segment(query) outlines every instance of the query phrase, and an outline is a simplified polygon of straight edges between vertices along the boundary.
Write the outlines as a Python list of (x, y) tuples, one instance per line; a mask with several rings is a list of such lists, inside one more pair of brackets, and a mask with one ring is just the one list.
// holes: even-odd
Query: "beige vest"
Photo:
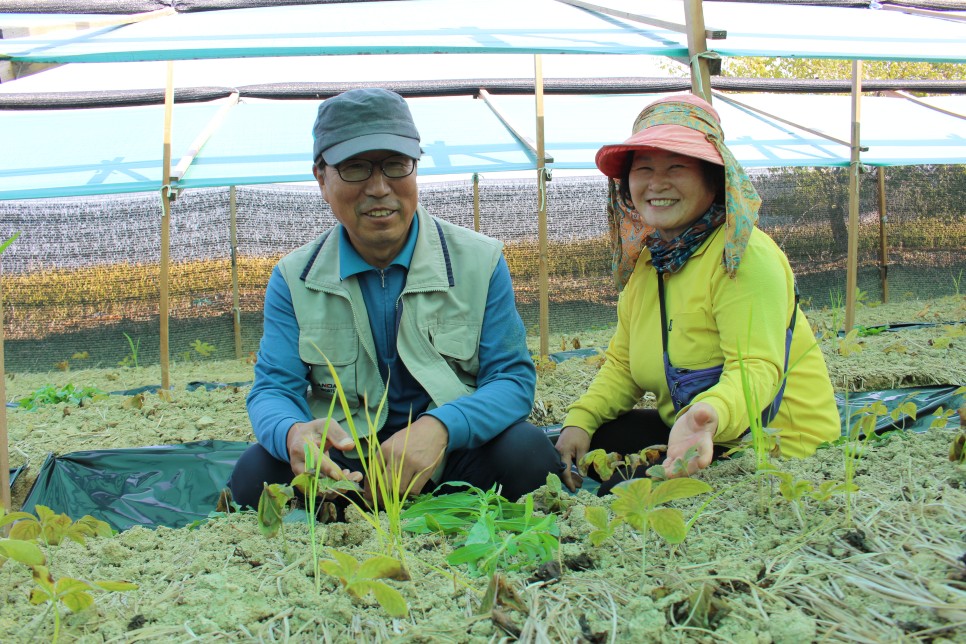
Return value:
[[(501, 242), (430, 216), (421, 206), (417, 206), (418, 233), (410, 268), (399, 304), (403, 309), (397, 336), (397, 351), (405, 366), (438, 406), (475, 391), (479, 362), (479, 343), (490, 278), (503, 250)], [(282, 258), (278, 266), (290, 289), (299, 329), (299, 350), (302, 361), (310, 365), (308, 403), (315, 418), (326, 418), (332, 408), (332, 417), (349, 430), (341, 400), (334, 401), (337, 381), (344, 391), (350, 417), (360, 437), (377, 432), (385, 423), (388, 408), (379, 405), (387, 392), (376, 362), (376, 353), (364, 300), (356, 276), (342, 281), (339, 276), (339, 228), (335, 226), (317, 239)]]

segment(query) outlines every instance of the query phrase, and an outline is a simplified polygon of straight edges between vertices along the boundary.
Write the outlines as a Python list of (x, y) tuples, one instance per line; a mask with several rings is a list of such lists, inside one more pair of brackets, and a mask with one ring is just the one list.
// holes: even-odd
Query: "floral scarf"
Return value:
[[(719, 123), (706, 111), (697, 106), (684, 103), (666, 102), (653, 105), (641, 112), (634, 124), (632, 134), (652, 125), (669, 124), (679, 125), (703, 132), (719, 152), (724, 161), (725, 181), (725, 215), (726, 237), (722, 263), (730, 276), (734, 277), (753, 229), (757, 222), (761, 200), (744, 170), (724, 143), (724, 135)], [(654, 231), (632, 207), (627, 207), (620, 198), (617, 180), (608, 179), (608, 220), (613, 252), (612, 268), (618, 289), (622, 290), (633, 271), (640, 253), (648, 245), (648, 238)]]
[(678, 271), (715, 229), (725, 222), (726, 214), (724, 206), (719, 204), (713, 204), (705, 214), (695, 221), (682, 233), (670, 241), (665, 241), (656, 230), (649, 235), (646, 241), (647, 247), (650, 252), (653, 265), (659, 273), (673, 273)]

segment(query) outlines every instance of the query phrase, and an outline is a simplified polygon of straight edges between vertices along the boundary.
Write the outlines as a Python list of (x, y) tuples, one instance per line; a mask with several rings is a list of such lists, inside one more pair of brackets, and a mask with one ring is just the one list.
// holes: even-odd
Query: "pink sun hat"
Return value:
[[(602, 173), (613, 179), (620, 179), (627, 167), (629, 160), (628, 152), (651, 148), (656, 148), (700, 159), (723, 166), (724, 162), (720, 153), (716, 147), (707, 137), (705, 133), (682, 125), (655, 123), (636, 132), (623, 143), (603, 146), (596, 154), (596, 164)], [(720, 116), (708, 102), (693, 94), (681, 94), (658, 99), (647, 106), (635, 120), (635, 129), (645, 119), (655, 106), (663, 106), (670, 103), (679, 103), (697, 107), (706, 112), (713, 121), (713, 125), (720, 132)]]

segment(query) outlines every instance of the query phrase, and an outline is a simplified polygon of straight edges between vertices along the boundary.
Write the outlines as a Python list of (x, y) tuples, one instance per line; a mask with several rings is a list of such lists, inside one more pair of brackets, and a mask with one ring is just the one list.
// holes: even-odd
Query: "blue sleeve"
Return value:
[(277, 266), (270, 277), (265, 296), (263, 334), (254, 370), (254, 383), (246, 399), (248, 412), (256, 439), (275, 458), (288, 462), (287, 434), (293, 423), (310, 421), (312, 417), (306, 398), (309, 368), (301, 359), (298, 350), (299, 330), (289, 289)]
[(476, 391), (428, 412), (446, 425), (449, 435), (448, 451), (477, 447), (489, 441), (509, 426), (528, 417), (532, 410), (536, 381), (535, 367), (527, 349), (525, 327), (516, 309), (510, 274), (505, 259), (501, 256), (491, 276), (481, 333), (479, 352), (479, 368)]

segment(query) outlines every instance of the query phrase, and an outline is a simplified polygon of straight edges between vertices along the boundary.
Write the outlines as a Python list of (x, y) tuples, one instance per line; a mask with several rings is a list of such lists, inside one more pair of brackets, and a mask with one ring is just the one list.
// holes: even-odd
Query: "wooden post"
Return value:
[(472, 176), (473, 186), (474, 230), (478, 233), (480, 230), (480, 205), (479, 182), (479, 174), (474, 172)]
[(174, 94), (173, 87), (173, 61), (168, 61), (165, 100), (163, 143), (163, 172), (161, 193), (162, 203), (160, 270), (160, 302), (159, 306), (161, 385), (164, 390), (170, 388), (169, 358), (169, 279), (170, 223), (172, 192), (170, 184), (171, 180), (171, 138)]
[(845, 319), (845, 330), (847, 334), (854, 326), (856, 302), (859, 208), (860, 132), (860, 111), (862, 84), (862, 60), (854, 60), (852, 67), (852, 97), (851, 150), (849, 172), (849, 207), (846, 296)]
[[(2, 279), (0, 279), (0, 401), (3, 405), (3, 409), (0, 413), (0, 502), (5, 510), (11, 511), (11, 493), (9, 463), (9, 446), (6, 405), (5, 376), (4, 347), (3, 314)], [(6, 531), (0, 534), (6, 535)]]
[(707, 45), (702, 4), (701, 0), (686, 0), (684, 6), (687, 28), (687, 35), (691, 73), (691, 79), (692, 93), (706, 100), (710, 103), (712, 99), (711, 95), (710, 74), (708, 60), (702, 57), (694, 58), (698, 55), (707, 52)]
[(882, 303), (887, 304), (889, 300), (888, 284), (887, 277), (889, 263), (887, 237), (887, 208), (885, 186), (885, 167), (881, 165), (878, 169), (878, 189), (879, 223), (880, 242), (879, 255), (879, 267), (882, 295)]
[(549, 298), (548, 253), (546, 195), (546, 172), (545, 159), (543, 82), (542, 69), (542, 54), (534, 54), (535, 72), (536, 144), (537, 179), (538, 183), (538, 233), (539, 255), (539, 315), (540, 337), (540, 357), (549, 356)]
[(237, 227), (236, 220), (237, 216), (236, 187), (230, 186), (229, 198), (230, 220), (230, 247), (233, 313), (233, 319), (234, 341), (236, 358), (241, 359), (243, 355), (240, 315), (240, 298), (238, 276), (237, 243)]

